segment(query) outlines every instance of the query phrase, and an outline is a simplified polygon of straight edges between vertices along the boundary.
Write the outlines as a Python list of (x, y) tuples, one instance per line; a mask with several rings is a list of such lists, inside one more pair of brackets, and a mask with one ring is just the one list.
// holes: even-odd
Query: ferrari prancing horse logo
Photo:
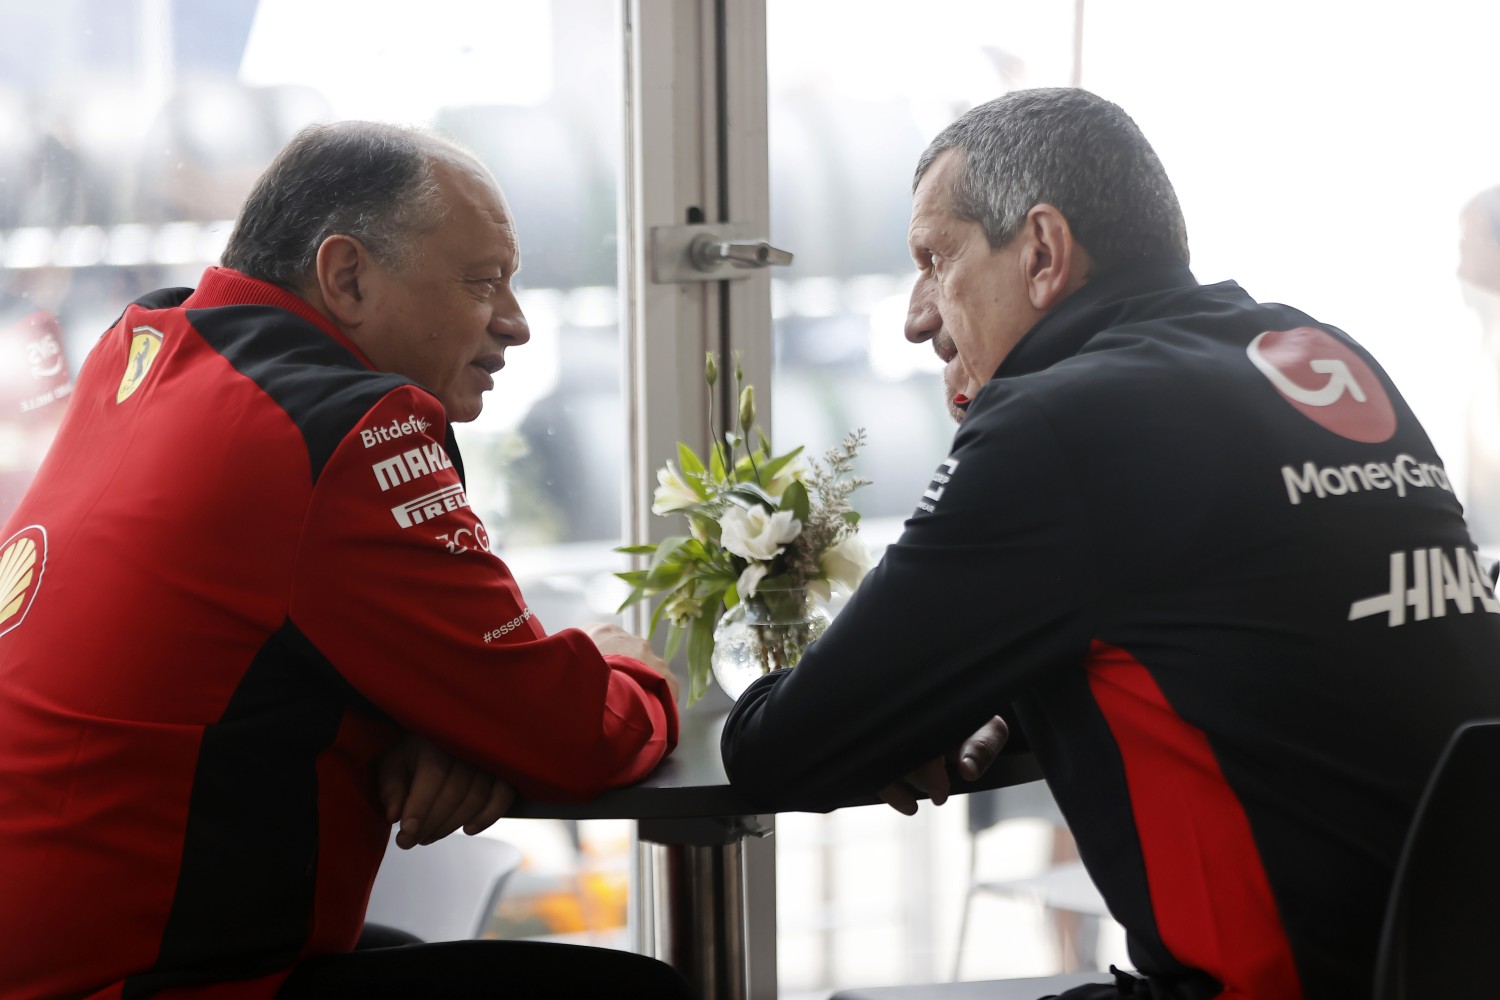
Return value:
[(39, 588), (45, 564), (46, 552), (46, 531), (41, 525), (30, 525), (20, 530), (0, 547), (0, 636), (21, 624)]
[(161, 332), (150, 326), (142, 325), (134, 328), (125, 371), (122, 377), (117, 394), (117, 404), (122, 403), (133, 394), (144, 380), (161, 347), (163, 336)]

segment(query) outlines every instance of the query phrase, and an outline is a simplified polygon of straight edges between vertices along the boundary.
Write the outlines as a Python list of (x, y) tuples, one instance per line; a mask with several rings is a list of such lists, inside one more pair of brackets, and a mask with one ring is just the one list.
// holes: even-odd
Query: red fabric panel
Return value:
[(549, 636), (530, 610), (506, 565), (476, 540), (486, 537), (444, 446), (446, 418), (437, 399), (409, 385), (386, 394), (340, 444), (323, 470), (308, 508), (291, 595), (291, 619), (353, 685), (407, 729), (427, 735), (450, 752), (507, 779), (526, 797), (583, 800), (644, 775), (676, 745), (676, 708), (663, 677), (627, 658), (605, 659), (584, 632), (567, 628)]
[(1163, 943), (1182, 964), (1208, 972), (1225, 985), (1221, 1000), (1301, 1000), (1302, 990), (1287, 938), (1244, 809), (1226, 780), (1204, 733), (1178, 716), (1147, 669), (1125, 650), (1094, 640), (1087, 665), (1091, 690), (1117, 742), (1123, 762), (1158, 930)]

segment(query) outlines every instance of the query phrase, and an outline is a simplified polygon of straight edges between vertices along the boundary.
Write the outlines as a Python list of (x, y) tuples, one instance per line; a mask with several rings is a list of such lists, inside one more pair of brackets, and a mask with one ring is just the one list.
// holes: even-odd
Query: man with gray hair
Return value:
[(48, 458), (0, 538), (0, 980), (9, 996), (284, 998), (689, 996), (684, 980), (654, 959), (601, 949), (484, 940), (360, 949), (364, 908), (393, 823), (401, 849), (492, 824), (516, 796), (581, 799), (645, 776), (677, 742), (676, 684), (646, 643), (612, 625), (544, 632), (469, 505), (452, 423), (476, 418), (507, 353), (530, 338), (512, 283), (522, 258), (509, 206), (483, 165), (454, 145), (418, 130), (348, 121), (304, 130), (278, 155), (249, 196), (219, 267), (208, 269), (197, 289), (162, 289), (131, 304), (89, 355)]
[(812, 807), (879, 790), (902, 811), (915, 811), (914, 787), (940, 800), (950, 791), (944, 748), (965, 778), (977, 777), (994, 753), (960, 741), (996, 713), (1038, 758), (1098, 889), (1127, 933), (1135, 974), (1068, 992), (1067, 997), (1274, 1000), (1369, 997), (1384, 906), (1406, 830), (1438, 753), (1461, 722), (1500, 714), (1500, 607), (1477, 558), (1445, 469), (1420, 425), (1379, 365), (1345, 333), (1284, 305), (1258, 303), (1232, 282), (1200, 286), (1190, 271), (1183, 215), (1159, 160), (1132, 120), (1116, 105), (1080, 89), (1017, 91), (969, 111), (934, 140), (918, 165), (908, 244), (918, 269), (905, 335), (941, 357), (948, 405), (963, 423), (902, 535), (796, 670), (759, 679), (738, 700), (723, 733), (731, 779), (761, 808)]

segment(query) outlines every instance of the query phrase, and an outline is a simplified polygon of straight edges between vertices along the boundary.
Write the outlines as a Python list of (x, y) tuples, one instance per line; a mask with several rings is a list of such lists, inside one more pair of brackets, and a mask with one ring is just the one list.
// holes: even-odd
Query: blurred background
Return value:
[[(1124, 105), (1156, 147), (1180, 193), (1200, 281), (1237, 280), (1259, 299), (1286, 301), (1350, 332), (1383, 362), (1436, 441), (1482, 546), (1500, 542), (1500, 135), (1498, 128), (1500, 6), (1448, 0), (1396, 7), (1341, 0), (1028, 0), (766, 0), (771, 241), (797, 255), (771, 282), (773, 329), (740, 334), (774, 341), (773, 440), (819, 455), (855, 426), (869, 433), (859, 472), (875, 483), (855, 496), (872, 543), (893, 539), (951, 438), (931, 350), (909, 346), (900, 333), (914, 270), (905, 250), (911, 171), (926, 141), (967, 107), (1020, 86), (1082, 84)], [(480, 420), (459, 429), (473, 503), (549, 629), (611, 617), (621, 598), (626, 494), (629, 444), (620, 256), (624, 109), (623, 6), (610, 0), (368, 0), (358, 5), (318, 0), (0, 0), (0, 509), (9, 510), (41, 458), (88, 349), (129, 300), (156, 287), (193, 284), (219, 254), (249, 184), (294, 131), (312, 121), (357, 117), (432, 125), (473, 149), (500, 178), (518, 222), (524, 260), (519, 285), (533, 340), (511, 360)], [(1067, 857), (1066, 833), (1040, 793), (987, 804), (972, 818), (960, 801), (909, 821), (881, 809), (780, 817), (776, 831), (782, 995), (822, 996), (835, 987), (942, 978), (1042, 974), (1082, 963), (1125, 962), (1117, 929), (1107, 919), (1051, 913), (1022, 892), (975, 898), (967, 948), (958, 956), (959, 925), (974, 881), (1018, 878)], [(523, 847), (527, 860), (496, 907), (490, 934), (625, 943), (630, 824), (504, 821), (492, 832)]]

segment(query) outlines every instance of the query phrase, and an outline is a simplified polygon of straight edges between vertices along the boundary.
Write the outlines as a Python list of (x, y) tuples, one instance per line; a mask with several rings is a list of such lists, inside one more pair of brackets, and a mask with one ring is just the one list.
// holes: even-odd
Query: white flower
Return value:
[(778, 511), (773, 514), (758, 506), (748, 510), (730, 505), (721, 516), (721, 543), (727, 550), (746, 559), (768, 561), (781, 552), (783, 546), (794, 539), (801, 532), (802, 524), (790, 511)]
[(701, 498), (697, 495), (669, 461), (665, 466), (658, 470), (657, 477), (659, 485), (654, 494), (652, 509), (653, 514), (661, 515), (697, 505)]
[(768, 569), (763, 563), (755, 562), (750, 562), (738, 578), (736, 589), (741, 599), (749, 598), (754, 596), (761, 580), (767, 575)]
[(873, 555), (857, 534), (850, 534), (822, 554), (819, 559), (820, 569), (827, 580), (849, 592), (853, 591), (875, 563)]

